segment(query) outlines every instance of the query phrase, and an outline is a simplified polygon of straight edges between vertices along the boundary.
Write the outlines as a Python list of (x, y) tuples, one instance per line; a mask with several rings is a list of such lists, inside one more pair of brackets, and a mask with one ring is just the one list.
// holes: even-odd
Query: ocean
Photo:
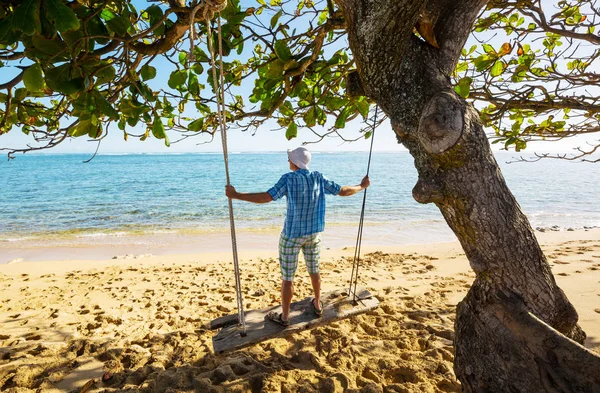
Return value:
[[(19, 156), (14, 160), (0, 162), (0, 178), (3, 186), (0, 195), (0, 243), (17, 243), (52, 238), (75, 243), (84, 238), (123, 237), (134, 235), (228, 233), (229, 228), (223, 158), (221, 154), (200, 153), (196, 154), (150, 154), (98, 155), (90, 163), (83, 163), (90, 155), (72, 154), (35, 154)], [(597, 205), (600, 188), (599, 165), (552, 160), (543, 160), (539, 162), (506, 164), (514, 155), (510, 153), (497, 153), (497, 158), (507, 182), (533, 227), (558, 227), (562, 229), (600, 226), (600, 210)], [(366, 208), (364, 237), (370, 237), (373, 244), (405, 244), (450, 241), (455, 239), (435, 205), (419, 205), (412, 197), (411, 191), (417, 179), (412, 157), (407, 153), (373, 153), (370, 176), (372, 185), (369, 189)], [(233, 153), (229, 159), (232, 184), (241, 192), (262, 192), (271, 187), (288, 168), (286, 153)], [(366, 171), (368, 152), (315, 153), (310, 167), (342, 185), (358, 184)], [(259, 232), (280, 231), (285, 215), (285, 200), (259, 205), (235, 201), (234, 207), (237, 229), (242, 232)], [(327, 197), (327, 230), (333, 232), (357, 226), (363, 196), (359, 194), (352, 197)], [(349, 235), (356, 236), (355, 229)]]

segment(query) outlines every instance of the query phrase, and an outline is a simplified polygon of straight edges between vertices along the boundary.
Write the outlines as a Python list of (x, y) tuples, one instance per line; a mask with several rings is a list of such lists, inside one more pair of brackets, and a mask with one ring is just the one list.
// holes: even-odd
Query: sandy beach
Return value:
[[(368, 246), (363, 248), (361, 283), (380, 299), (380, 307), (374, 311), (283, 338), (273, 339), (230, 354), (214, 355), (211, 338), (215, 333), (206, 327), (216, 317), (235, 313), (235, 295), (230, 251), (184, 254), (173, 252), (156, 256), (148, 254), (115, 254), (116, 259), (95, 260), (27, 261), (0, 265), (0, 390), (8, 392), (333, 392), (459, 392), (461, 387), (453, 372), (453, 324), (456, 305), (468, 291), (474, 276), (458, 242), (412, 246)], [(536, 233), (559, 284), (579, 312), (580, 324), (588, 335), (586, 346), (600, 353), (600, 229)], [(275, 251), (265, 248), (245, 249), (240, 254), (245, 308), (256, 309), (278, 304), (280, 277)], [(323, 291), (347, 287), (354, 250), (350, 247), (332, 248), (324, 250), (322, 257)], [(310, 284), (302, 261), (296, 279), (296, 301), (311, 295)]]

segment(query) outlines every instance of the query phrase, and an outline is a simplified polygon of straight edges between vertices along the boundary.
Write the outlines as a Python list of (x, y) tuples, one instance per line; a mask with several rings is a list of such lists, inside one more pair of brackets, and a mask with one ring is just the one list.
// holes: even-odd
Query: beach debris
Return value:
[(82, 387), (79, 393), (85, 393), (89, 391), (93, 386), (94, 388), (95, 383), (96, 383), (95, 379), (91, 379)]
[(258, 297), (260, 296), (264, 296), (266, 292), (265, 291), (264, 289), (260, 289), (256, 291), (255, 291), (253, 295), (254, 296)]

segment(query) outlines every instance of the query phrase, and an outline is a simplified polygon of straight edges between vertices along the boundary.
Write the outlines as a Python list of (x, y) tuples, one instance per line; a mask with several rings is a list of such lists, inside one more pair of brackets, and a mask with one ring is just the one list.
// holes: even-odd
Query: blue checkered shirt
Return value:
[(341, 186), (334, 182), (328, 179), (320, 173), (315, 171), (311, 172), (305, 169), (298, 169), (298, 170), (284, 174), (276, 184), (267, 191), (271, 196), (274, 201), (285, 196), (287, 197), (287, 211), (283, 230), (283, 234), (289, 238), (294, 238), (304, 236), (324, 231), (325, 225), (325, 194), (336, 195), (340, 192)]

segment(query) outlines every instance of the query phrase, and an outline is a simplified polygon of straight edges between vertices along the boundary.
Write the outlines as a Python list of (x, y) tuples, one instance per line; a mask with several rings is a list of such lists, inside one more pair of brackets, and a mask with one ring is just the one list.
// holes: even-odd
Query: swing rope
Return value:
[[(367, 193), (367, 188), (364, 192), (358, 231), (354, 257), (352, 267), (352, 272), (350, 281), (349, 294), (353, 294), (353, 302), (357, 303), (357, 296), (356, 292), (360, 260), (360, 254), (362, 242), (363, 227)], [(372, 125), (371, 141), (366, 176), (368, 176), (371, 162), (375, 129), (377, 124), (378, 106), (376, 106)]]
[[(229, 165), (228, 156), (225, 111), (225, 100), (223, 62), (222, 33), (220, 15), (221, 9), (215, 9), (219, 12), (216, 17), (218, 26), (219, 73), (219, 77), (220, 89), (217, 82), (217, 77), (215, 56), (210, 18), (205, 18), (207, 29), (207, 38), (211, 59), (213, 82), (213, 87), (216, 94), (217, 108), (217, 113), (221, 135), (221, 140), (222, 144), (227, 185), (230, 185)], [(229, 217), (231, 233), (233, 256), (234, 271), (236, 291), (238, 315), (238, 321), (242, 327), (242, 336), (246, 336), (246, 327), (240, 276), (238, 253), (232, 199), (228, 198)], [(212, 6), (211, 2), (206, 2), (207, 6)]]

